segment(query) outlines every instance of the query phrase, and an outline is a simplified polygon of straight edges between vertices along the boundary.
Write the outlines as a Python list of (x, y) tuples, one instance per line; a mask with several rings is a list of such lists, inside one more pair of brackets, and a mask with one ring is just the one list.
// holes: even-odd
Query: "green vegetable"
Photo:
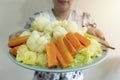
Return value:
[(73, 68), (74, 67), (82, 66), (86, 64), (89, 64), (93, 62), (95, 58), (101, 56), (103, 52), (101, 48), (101, 44), (96, 40), (92, 38), (88, 38), (91, 42), (91, 44), (86, 48), (78, 52), (77, 55), (76, 55), (74, 60), (72, 64), (71, 64), (68, 66)]
[(85, 33), (84, 37), (85, 35), (85, 37), (97, 40), (99, 42), (100, 41), (99, 38), (96, 37), (87, 33)]

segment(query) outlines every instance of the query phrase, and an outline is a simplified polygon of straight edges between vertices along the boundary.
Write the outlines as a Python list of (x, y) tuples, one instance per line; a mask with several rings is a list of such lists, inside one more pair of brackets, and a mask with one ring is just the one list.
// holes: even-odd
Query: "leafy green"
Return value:
[(72, 68), (85, 65), (85, 64), (89, 64), (93, 62), (95, 58), (101, 56), (103, 52), (101, 48), (101, 45), (96, 39), (92, 38), (88, 38), (91, 42), (91, 43), (87, 48), (83, 49), (80, 51), (78, 51), (77, 55), (76, 55), (74, 60), (73, 63), (70, 64), (69, 67), (73, 67)]

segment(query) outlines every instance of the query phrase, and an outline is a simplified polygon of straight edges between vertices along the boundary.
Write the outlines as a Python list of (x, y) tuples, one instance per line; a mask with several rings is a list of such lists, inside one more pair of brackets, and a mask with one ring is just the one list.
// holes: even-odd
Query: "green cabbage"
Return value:
[(103, 52), (101, 46), (101, 44), (96, 40), (92, 38), (88, 38), (91, 42), (91, 43), (87, 48), (83, 49), (80, 51), (78, 51), (77, 55), (76, 55), (74, 60), (73, 63), (72, 63), (68, 66), (73, 68), (74, 67), (82, 66), (86, 64), (89, 64), (93, 62), (95, 58), (101, 56)]

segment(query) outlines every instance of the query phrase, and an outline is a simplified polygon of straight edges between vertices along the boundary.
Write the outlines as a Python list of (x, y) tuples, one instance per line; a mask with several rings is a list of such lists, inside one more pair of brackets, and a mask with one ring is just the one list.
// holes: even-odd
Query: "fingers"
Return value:
[(107, 41), (100, 39), (100, 43), (106, 47), (111, 49), (114, 50), (116, 49), (108, 44), (110, 43), (107, 42)]
[(88, 27), (87, 33), (88, 33), (95, 36), (95, 28), (91, 27), (89, 29)]
[(15, 32), (9, 35), (9, 39), (15, 38), (21, 35), (21, 33), (25, 30), (22, 30)]
[(103, 40), (105, 40), (105, 38), (103, 33), (100, 29), (93, 27), (88, 28), (88, 32), (87, 30), (88, 33), (93, 35)]
[(95, 31), (95, 35), (100, 38), (100, 39), (105, 40), (104, 34), (103, 33), (100, 29), (96, 28)]
[(109, 45), (110, 44), (106, 41), (103, 33), (100, 29), (91, 27), (92, 28), (88, 28), (88, 33), (93, 35), (99, 38), (100, 39), (100, 43), (106, 47), (114, 50), (115, 48)]

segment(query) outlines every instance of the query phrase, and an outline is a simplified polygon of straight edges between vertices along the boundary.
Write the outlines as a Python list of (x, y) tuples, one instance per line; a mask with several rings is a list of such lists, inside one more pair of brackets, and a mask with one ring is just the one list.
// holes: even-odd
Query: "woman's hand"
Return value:
[(15, 38), (19, 36), (20, 36), (20, 34), (25, 30), (20, 30), (18, 31), (13, 33), (9, 35), (9, 39)]
[(105, 39), (104, 35), (101, 30), (95, 27), (92, 27), (88, 28), (88, 32), (87, 30), (88, 33), (93, 35), (99, 38), (100, 39), (100, 43), (106, 47), (114, 50), (115, 48), (109, 45), (109, 44)]
[(105, 40), (105, 38), (103, 32), (99, 29), (95, 27), (92, 27), (88, 28), (88, 32), (87, 30), (88, 33), (93, 35), (103, 40)]

